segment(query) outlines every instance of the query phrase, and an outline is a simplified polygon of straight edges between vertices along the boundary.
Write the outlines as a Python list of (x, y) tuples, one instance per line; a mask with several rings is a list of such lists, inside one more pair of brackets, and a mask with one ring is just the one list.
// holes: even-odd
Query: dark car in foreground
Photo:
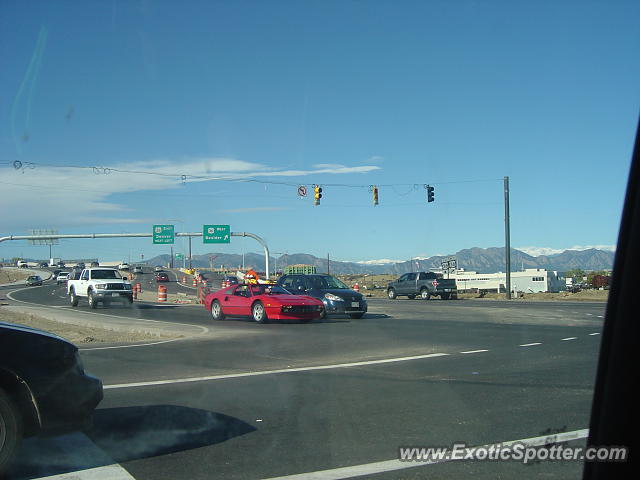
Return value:
[(66, 340), (51, 333), (20, 325), (0, 322), (0, 478), (7, 469), (23, 438), (42, 433), (59, 434), (84, 428), (88, 423), (95, 408), (104, 396), (101, 380), (85, 373), (76, 346)]
[(309, 295), (322, 301), (325, 306), (324, 314), (346, 314), (353, 318), (362, 318), (367, 311), (368, 307), (365, 297), (361, 294), (353, 290), (337, 278), (327, 274), (293, 274), (283, 276), (278, 280), (277, 285), (295, 294), (302, 295)]

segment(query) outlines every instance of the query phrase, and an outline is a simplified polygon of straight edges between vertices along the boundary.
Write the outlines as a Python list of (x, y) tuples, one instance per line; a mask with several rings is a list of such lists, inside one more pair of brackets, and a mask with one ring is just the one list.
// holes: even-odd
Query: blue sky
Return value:
[[(523, 1), (165, 1), (25, 2), (4, 0), (0, 5), (0, 169), (0, 235), (28, 233), (32, 228), (56, 228), (62, 233), (150, 232), (153, 223), (174, 223), (177, 231), (201, 231), (203, 224), (230, 224), (232, 231), (250, 231), (265, 238), (273, 252), (303, 252), (352, 261), (395, 259), (453, 253), (462, 248), (504, 245), (502, 176), (511, 178), (512, 246), (556, 249), (615, 244), (640, 103), (640, 3), (632, 1)], [(150, 257), (169, 250), (145, 240), (64, 241), (54, 248), (55, 257), (96, 256), (103, 259)], [(0, 243), (0, 257), (47, 257), (49, 248), (20, 242)], [(214, 248), (194, 240), (194, 253), (260, 251), (255, 241), (234, 239), (231, 245)], [(323, 184), (324, 196), (319, 207), (295, 194), (298, 185)], [(372, 206), (369, 185), (379, 185), (380, 206)], [(424, 184), (434, 185), (436, 201), (427, 205)]]

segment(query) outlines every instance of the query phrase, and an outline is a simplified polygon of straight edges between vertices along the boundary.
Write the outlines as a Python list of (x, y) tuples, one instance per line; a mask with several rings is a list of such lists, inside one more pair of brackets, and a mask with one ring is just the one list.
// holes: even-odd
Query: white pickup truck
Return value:
[(70, 279), (67, 283), (67, 291), (70, 301), (72, 307), (77, 306), (81, 297), (86, 297), (91, 308), (96, 308), (98, 303), (102, 302), (105, 307), (110, 305), (111, 301), (116, 301), (121, 302), (128, 306), (133, 303), (133, 294), (132, 287), (128, 280), (122, 278), (120, 274), (116, 269), (110, 268), (84, 268), (81, 273), (79, 279), (75, 280)]

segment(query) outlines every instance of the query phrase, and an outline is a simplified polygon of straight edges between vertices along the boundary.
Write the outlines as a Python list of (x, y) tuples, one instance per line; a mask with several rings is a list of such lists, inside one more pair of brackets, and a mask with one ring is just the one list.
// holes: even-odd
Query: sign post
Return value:
[(450, 256), (445, 258), (444, 258), (441, 263), (442, 271), (447, 274), (447, 278), (449, 278), (449, 274), (453, 272), (454, 274), (457, 270), (457, 257), (455, 256)]

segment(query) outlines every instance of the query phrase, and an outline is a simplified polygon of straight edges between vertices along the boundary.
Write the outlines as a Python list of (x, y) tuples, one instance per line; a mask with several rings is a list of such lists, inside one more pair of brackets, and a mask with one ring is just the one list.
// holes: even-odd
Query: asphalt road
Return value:
[[(154, 304), (138, 304), (133, 308), (97, 308), (91, 315), (113, 315), (206, 326), (209, 334), (157, 345), (81, 351), (86, 369), (104, 380), (105, 397), (96, 414), (95, 428), (91, 433), (27, 441), (13, 473), (13, 478), (34, 478), (74, 471), (75, 478), (96, 478), (110, 468), (115, 478), (157, 479), (266, 478), (320, 472), (314, 478), (348, 478), (358, 474), (365, 478), (455, 478), (472, 475), (482, 478), (576, 478), (582, 469), (580, 462), (540, 462), (536, 463), (459, 461), (424, 466), (405, 461), (397, 470), (383, 472), (397, 456), (399, 446), (446, 446), (461, 441), (470, 446), (542, 436), (558, 432), (572, 432), (587, 428), (604, 312), (604, 304), (479, 301), (371, 300), (368, 315), (358, 321), (339, 316), (307, 324), (287, 322), (257, 324), (245, 319), (214, 322), (202, 307), (191, 306), (157, 308)], [(12, 292), (13, 299), (68, 309), (66, 299), (54, 285)], [(76, 310), (90, 312), (85, 304)]]

